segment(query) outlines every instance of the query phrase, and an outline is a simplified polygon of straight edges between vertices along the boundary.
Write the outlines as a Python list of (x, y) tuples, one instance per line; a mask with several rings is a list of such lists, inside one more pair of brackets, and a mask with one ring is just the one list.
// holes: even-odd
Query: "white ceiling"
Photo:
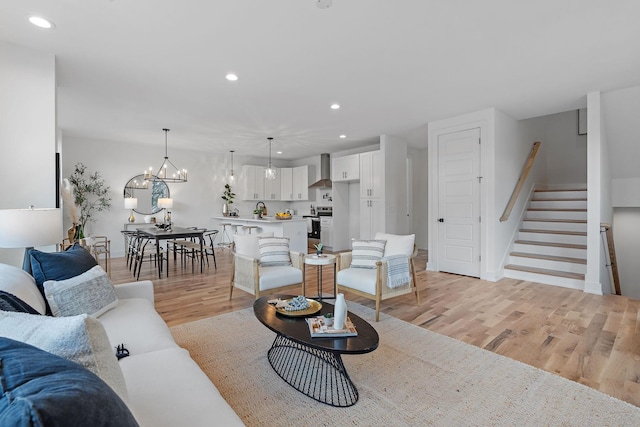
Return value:
[[(294, 159), (326, 152), (340, 151), (377, 141), (380, 134), (404, 135), (413, 146), (426, 146), (426, 122), (494, 106), (519, 120), (585, 106), (587, 93), (594, 90), (606, 91), (640, 84), (640, 0), (539, 0), (535, 1), (493, 0), (334, 0), (332, 8), (318, 9), (314, 0), (6, 0), (0, 2), (0, 40), (56, 54), (59, 99), (58, 121), (64, 137), (164, 145), (163, 127), (170, 127), (169, 150), (173, 146), (224, 153), (233, 148), (240, 155), (267, 155), (267, 136), (274, 136), (273, 150), (283, 150), (282, 159)], [(39, 14), (55, 22), (54, 30), (43, 30), (30, 25), (26, 19), (29, 14)], [(233, 84), (223, 78), (231, 71), (240, 78)], [(328, 107), (335, 101), (343, 106), (336, 112)]]

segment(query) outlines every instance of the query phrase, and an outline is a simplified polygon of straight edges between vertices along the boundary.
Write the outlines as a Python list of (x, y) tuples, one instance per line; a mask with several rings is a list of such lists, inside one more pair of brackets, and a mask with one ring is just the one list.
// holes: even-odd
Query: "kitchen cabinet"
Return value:
[(294, 200), (293, 195), (293, 168), (280, 168), (280, 178), (281, 190), (280, 192), (281, 196), (281, 200), (286, 201), (290, 201)]
[(372, 152), (360, 153), (360, 198), (379, 198), (384, 196), (384, 165), (381, 150), (377, 150)]
[(373, 239), (377, 231), (383, 232), (385, 231), (384, 200), (378, 199), (361, 199), (360, 204), (360, 239)]
[(331, 177), (333, 182), (354, 182), (360, 180), (360, 155), (358, 154), (334, 158), (332, 158)]
[(241, 197), (242, 200), (263, 200), (265, 195), (264, 190), (264, 168), (260, 166), (248, 165), (243, 165), (241, 169), (242, 192)]
[(320, 240), (322, 244), (326, 247), (333, 248), (333, 241), (332, 237), (333, 237), (332, 231), (333, 227), (333, 222), (331, 217), (320, 217), (320, 227), (321, 235)]
[(281, 170), (283, 169), (276, 168), (276, 179), (266, 179), (263, 175), (264, 183), (264, 200), (277, 201), (281, 200)]
[(304, 166), (294, 167), (292, 171), (293, 200), (299, 201), (300, 200), (309, 200), (309, 166), (305, 164)]

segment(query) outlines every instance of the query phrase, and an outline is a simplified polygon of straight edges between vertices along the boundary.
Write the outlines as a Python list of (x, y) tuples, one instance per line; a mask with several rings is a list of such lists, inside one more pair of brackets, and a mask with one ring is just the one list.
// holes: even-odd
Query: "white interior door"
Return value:
[(438, 164), (439, 184), (438, 191), (439, 197), (438, 214), (438, 270), (457, 274), (480, 277), (480, 145), (480, 128), (439, 135), (438, 140)]

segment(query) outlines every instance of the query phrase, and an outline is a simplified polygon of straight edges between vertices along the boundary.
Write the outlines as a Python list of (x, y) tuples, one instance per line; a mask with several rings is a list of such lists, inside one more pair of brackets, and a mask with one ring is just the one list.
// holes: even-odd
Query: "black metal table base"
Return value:
[(353, 405), (357, 402), (359, 397), (357, 389), (347, 373), (340, 354), (313, 348), (295, 342), (281, 335), (277, 335), (268, 353), (268, 360), (275, 372), (286, 382), (300, 392), (322, 403), (337, 407), (348, 407)]

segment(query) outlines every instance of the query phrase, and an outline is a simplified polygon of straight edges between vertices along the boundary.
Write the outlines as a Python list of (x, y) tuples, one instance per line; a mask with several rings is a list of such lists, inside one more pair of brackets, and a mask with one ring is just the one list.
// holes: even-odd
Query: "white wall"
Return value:
[(495, 256), (488, 260), (488, 267), (490, 276), (497, 280), (503, 277), (503, 268), (507, 260), (514, 237), (518, 231), (524, 210), (528, 204), (531, 190), (539, 173), (537, 173), (539, 166), (545, 160), (537, 158), (533, 168), (524, 185), (513, 208), (508, 220), (502, 222), (500, 220), (518, 182), (532, 148), (534, 140), (528, 138), (517, 121), (504, 113), (496, 110), (495, 115), (495, 210), (489, 209), (488, 216), (488, 236), (495, 236)]
[(384, 161), (385, 193), (385, 232), (395, 234), (410, 234), (411, 230), (408, 214), (406, 210), (407, 200), (407, 170), (406, 166), (407, 152), (407, 143), (403, 138), (393, 135), (382, 135), (380, 141), (380, 146)]
[(622, 295), (633, 298), (640, 299), (640, 263), (638, 260), (638, 254), (640, 254), (640, 207), (626, 207), (622, 208), (615, 208), (613, 227), (614, 240), (616, 253), (617, 264)]
[(428, 219), (427, 215), (428, 209), (428, 186), (429, 180), (428, 153), (428, 149), (417, 149), (409, 147), (407, 153), (413, 163), (412, 189), (413, 193), (412, 229), (416, 236), (416, 244), (419, 249), (426, 249), (428, 246)]
[[(4, 184), (4, 190), (0, 199), (0, 209), (26, 208), (30, 205), (37, 207), (56, 207), (55, 174), (56, 121), (56, 91), (55, 60), (54, 56), (4, 43), (0, 43), (0, 157), (2, 164), (0, 171), (0, 179)], [(0, 262), (20, 266), (24, 249), (0, 249)]]

